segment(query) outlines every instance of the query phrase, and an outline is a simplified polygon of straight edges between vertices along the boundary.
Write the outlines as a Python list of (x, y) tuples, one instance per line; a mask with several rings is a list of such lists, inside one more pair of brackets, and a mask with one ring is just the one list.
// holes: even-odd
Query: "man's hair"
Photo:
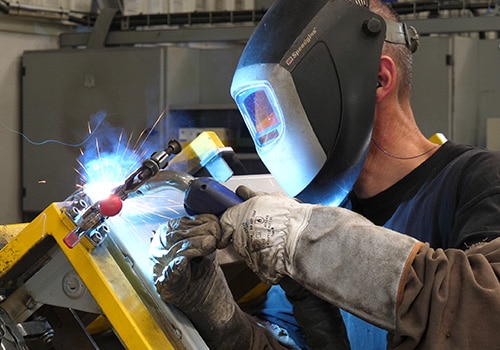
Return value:
[[(390, 43), (386, 41), (383, 46), (382, 54), (390, 57), (394, 60), (400, 74), (401, 75), (399, 83), (399, 93), (403, 96), (409, 94), (411, 88), (412, 74), (412, 54), (409, 48), (404, 45)], [(370, 10), (383, 18), (397, 22), (401, 22), (398, 14), (387, 4), (381, 0), (370, 0)]]

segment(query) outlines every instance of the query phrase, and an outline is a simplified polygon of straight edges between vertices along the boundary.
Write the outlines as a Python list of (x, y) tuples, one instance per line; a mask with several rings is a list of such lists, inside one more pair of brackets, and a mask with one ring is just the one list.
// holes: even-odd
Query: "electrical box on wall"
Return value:
[(412, 101), (413, 111), (418, 124), (425, 136), (429, 137), (435, 133), (443, 133), (447, 139), (457, 142), (469, 144), (476, 144), (477, 134), (477, 104), (478, 94), (477, 83), (478, 79), (477, 64), (477, 54), (478, 40), (474, 38), (454, 36), (430, 36), (421, 37), (419, 47), (413, 58)]
[[(86, 152), (97, 148), (104, 149), (107, 142), (114, 143), (120, 136), (120, 130), (124, 130), (124, 137), (134, 137), (153, 123), (165, 107), (165, 92), (166, 86), (164, 74), (166, 64), (164, 51), (160, 49), (122, 49), (118, 50), (59, 50), (26, 52), (22, 59), (24, 74), (22, 80), (22, 130), (25, 136), (22, 146), (22, 183), (24, 194), (22, 204), (24, 212), (38, 212), (54, 201), (63, 201), (76, 190), (80, 179), (78, 159), (82, 151)], [(161, 143), (161, 134), (156, 134), (151, 138), (152, 142)], [(95, 132), (99, 132), (100, 136), (94, 139)]]
[(229, 93), (231, 80), (243, 46), (212, 48), (168, 47), (37, 51), (27, 52), (23, 55), (22, 131), (26, 137), (23, 141), (22, 158), (23, 212), (36, 214), (52, 202), (64, 200), (77, 189), (82, 174), (78, 160), (88, 147), (104, 149), (107, 144), (126, 139), (131, 148), (140, 135), (146, 135), (152, 147), (163, 148), (171, 138), (186, 137), (185, 142), (200, 130), (213, 129), (238, 152), (253, 152), (252, 145), (241, 117)]

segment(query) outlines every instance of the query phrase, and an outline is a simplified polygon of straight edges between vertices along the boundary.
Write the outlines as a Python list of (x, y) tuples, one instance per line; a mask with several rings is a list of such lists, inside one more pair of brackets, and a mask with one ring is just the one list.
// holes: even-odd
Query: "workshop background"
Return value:
[[(235, 105), (229, 95), (230, 81), (244, 43), (272, 1), (170, 0), (32, 0), (12, 1), (0, 0), (0, 160), (2, 167), (0, 222), (6, 224), (29, 220), (53, 201), (61, 201), (75, 189), (78, 149), (77, 145), (84, 140), (89, 123), (96, 127), (105, 112), (106, 121), (131, 133), (150, 128), (163, 112), (165, 117), (152, 135), (156, 142), (164, 143), (174, 136), (187, 143), (203, 129), (215, 130), (221, 139), (234, 149), (255, 173), (266, 171), (259, 163)], [(416, 118), (427, 137), (438, 132), (455, 141), (500, 150), (500, 1), (417, 1), (392, 3), (401, 16), (421, 33), (420, 46), (415, 56), (413, 101)]]

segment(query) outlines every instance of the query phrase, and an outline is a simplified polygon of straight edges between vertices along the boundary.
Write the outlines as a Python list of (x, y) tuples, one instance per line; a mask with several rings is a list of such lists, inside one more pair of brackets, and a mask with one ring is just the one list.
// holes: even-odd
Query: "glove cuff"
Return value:
[(422, 244), (413, 238), (373, 224), (360, 215), (343, 208), (315, 207), (311, 215), (310, 222), (301, 234), (294, 250), (289, 251), (291, 258), (287, 263), (287, 271), (290, 276), (318, 296), (380, 327), (390, 330), (395, 329), (396, 311), (403, 285), (404, 277)]

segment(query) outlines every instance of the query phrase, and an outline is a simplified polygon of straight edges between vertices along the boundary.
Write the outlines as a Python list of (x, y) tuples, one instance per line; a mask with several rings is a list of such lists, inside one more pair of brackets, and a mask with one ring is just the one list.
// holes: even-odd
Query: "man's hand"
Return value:
[(279, 193), (273, 194), (262, 194), (249, 199), (243, 203), (228, 209), (221, 218), (221, 224), (223, 232), (219, 247), (226, 247), (231, 241), (235, 249), (245, 260), (247, 264), (263, 281), (274, 284), (278, 283), (281, 278), (287, 274), (287, 266), (295, 251), (296, 242), (309, 220), (313, 206), (308, 204), (300, 204), (295, 200)]
[(221, 268), (217, 262), (216, 255), (216, 243), (221, 239), (221, 230), (218, 217), (208, 214), (171, 220), (161, 227), (155, 235), (151, 244), (150, 255), (154, 265), (153, 272), (155, 285), (163, 301), (173, 304), (183, 311), (189, 318), (202, 337), (210, 348), (223, 350), (228, 349), (259, 349), (270, 348), (277, 349), (282, 347), (262, 328), (257, 326), (249, 316), (243, 313), (234, 300)]
[(215, 253), (217, 237), (220, 237), (220, 227), (215, 216), (206, 214), (193, 217), (184, 217), (171, 220), (161, 226), (153, 238), (150, 249), (150, 256), (154, 263), (153, 272), (154, 282), (160, 295), (164, 301), (182, 308), (193, 308), (200, 299), (200, 286), (204, 286), (214, 279), (218, 267), (215, 261)]
[[(161, 227), (154, 237), (151, 246), (150, 255), (154, 263), (154, 282), (162, 300), (175, 305), (189, 315), (201, 308), (206, 307), (212, 321), (219, 325), (230, 319), (234, 312), (235, 304), (219, 265), (216, 260), (216, 243), (221, 232), (217, 217), (210, 214), (204, 214), (193, 217), (184, 217), (171, 220)], [(228, 300), (220, 300), (224, 297)]]

